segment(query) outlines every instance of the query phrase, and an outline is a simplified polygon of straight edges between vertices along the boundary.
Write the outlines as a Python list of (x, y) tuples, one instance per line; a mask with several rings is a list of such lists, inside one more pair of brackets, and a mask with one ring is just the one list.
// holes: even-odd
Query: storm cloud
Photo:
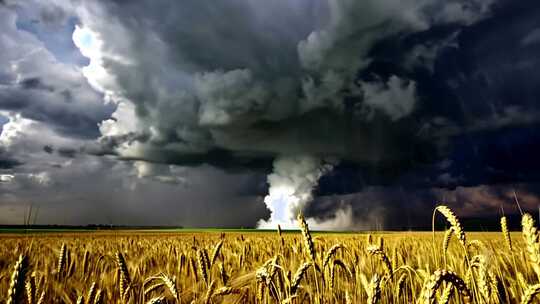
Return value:
[[(246, 176), (257, 180), (236, 190), (254, 205), (247, 226), (269, 217), (258, 209), (266, 201), (271, 212), (287, 214), (285, 221), (302, 209), (322, 228), (361, 228), (362, 217), (373, 212), (390, 216), (398, 189), (406, 189), (415, 203), (431, 205), (440, 192), (515, 184), (536, 184), (540, 165), (534, 156), (540, 116), (538, 107), (540, 70), (538, 34), (540, 9), (533, 1), (514, 2), (502, 0), (356, 1), (352, 0), (282, 1), (160, 1), (85, 1), (51, 0), (49, 5), (26, 5), (10, 1), (0, 11), (5, 32), (0, 37), (0, 48), (6, 55), (0, 59), (0, 111), (11, 127), (33, 125), (18, 133), (2, 131), (6, 151), (0, 160), (8, 174), (36, 174), (60, 167), (67, 171), (75, 163), (97, 159), (117, 165), (112, 184), (132, 178), (145, 179), (151, 186), (144, 191), (160, 197), (154, 189), (172, 187), (197, 189), (190, 174), (208, 166), (217, 170), (208, 175), (208, 182), (220, 190), (224, 182), (215, 176), (222, 174)], [(374, 189), (387, 189), (377, 194), (377, 205), (363, 203), (373, 196)], [(271, 205), (268, 193), (289, 194)], [(40, 127), (45, 128), (39, 141), (28, 135)], [(218, 191), (225, 202), (234, 194)], [(180, 176), (175, 173), (179, 167), (186, 171)], [(283, 163), (289, 164), (286, 171), (279, 169)], [(213, 198), (216, 210), (223, 207)], [(121, 201), (120, 196), (104, 201)], [(481, 212), (470, 207), (471, 215)]]

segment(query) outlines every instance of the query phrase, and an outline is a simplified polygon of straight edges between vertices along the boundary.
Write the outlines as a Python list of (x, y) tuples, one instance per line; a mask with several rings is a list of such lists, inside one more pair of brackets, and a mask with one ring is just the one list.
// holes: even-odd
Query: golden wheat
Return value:
[(23, 292), (25, 279), (26, 274), (28, 265), (28, 260), (27, 256), (21, 254), (14, 267), (10, 281), (7, 297), (7, 304), (17, 304)]
[[(82, 300), (84, 304), (205, 303), (291, 303), (394, 303), (399, 304), (422, 303), (535, 303), (538, 280), (535, 269), (536, 255), (539, 251), (537, 229), (530, 214), (523, 217), (523, 241), (511, 232), (507, 232), (512, 241), (512, 248), (506, 244), (505, 228), (501, 224), (502, 233), (467, 233), (465, 246), (449, 246), (446, 240), (453, 233), (459, 241), (459, 234), (455, 232), (457, 217), (448, 219), (448, 211), (441, 207), (436, 212), (444, 211), (451, 227), (446, 231), (435, 232), (436, 243), (432, 243), (433, 233), (413, 232), (390, 233), (372, 232), (368, 237), (367, 245), (361, 233), (322, 233), (311, 231), (302, 216), (298, 221), (300, 232), (270, 232), (235, 231), (223, 232), (138, 232), (52, 233), (0, 234), (0, 302), (12, 304), (72, 304)], [(524, 263), (514, 263), (517, 258)]]
[(450, 224), (453, 230), (453, 231), (460, 242), (465, 248), (466, 246), (466, 238), (464, 230), (463, 230), (458, 218), (457, 217), (454, 213), (449, 207), (442, 205), (435, 207), (434, 214), (438, 210), (446, 219)]

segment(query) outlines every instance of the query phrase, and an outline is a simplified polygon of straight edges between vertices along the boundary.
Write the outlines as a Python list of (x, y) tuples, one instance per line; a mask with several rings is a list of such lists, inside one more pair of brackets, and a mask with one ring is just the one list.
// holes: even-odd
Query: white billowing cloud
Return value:
[(110, 119), (102, 121), (99, 125), (99, 128), (102, 135), (107, 136), (117, 136), (126, 134), (137, 131), (137, 120), (134, 105), (128, 102), (119, 102), (116, 111), (112, 114)]
[(375, 82), (362, 82), (361, 87), (364, 93), (364, 102), (363, 106), (369, 110), (379, 110), (388, 115), (391, 119), (395, 121), (407, 116), (413, 112), (416, 101), (416, 83), (413, 81), (406, 81), (394, 75), (390, 77), (387, 83)]
[(156, 164), (143, 161), (135, 161), (134, 165), (138, 178), (150, 178), (162, 182), (176, 184), (182, 183), (186, 182), (186, 178), (177, 174), (179, 173), (171, 171), (171, 166), (160, 164)]
[(320, 178), (322, 176), (333, 168), (333, 164), (325, 163), (316, 157), (308, 156), (283, 156), (277, 158), (274, 162), (274, 172), (268, 176), (269, 194), (265, 197), (264, 201), (268, 208), (271, 212), (270, 219), (266, 221), (262, 220), (258, 223), (260, 228), (275, 228), (278, 224), (285, 228), (293, 228), (296, 224), (296, 217), (313, 198), (312, 192), (317, 185)]
[(118, 56), (114, 54), (106, 53), (103, 39), (101, 38), (99, 33), (94, 31), (89, 27), (76, 25), (72, 36), (74, 44), (78, 47), (82, 55), (89, 59), (89, 64), (82, 68), (82, 72), (92, 87), (98, 91), (105, 94), (105, 100), (108, 102), (120, 102), (122, 98), (118, 93), (119, 91), (115, 76), (108, 71), (104, 66), (104, 58), (112, 58), (124, 64), (129, 64), (129, 60), (123, 57)]
[(407, 32), (423, 30), (429, 27), (428, 20), (422, 14), (422, 9), (426, 3), (434, 1), (421, 1), (407, 0), (398, 2), (391, 0), (371, 0), (367, 1), (343, 0), (329, 0), (330, 19), (327, 26), (320, 30), (312, 32), (307, 38), (298, 44), (298, 50), (300, 61), (305, 69), (315, 71), (322, 71), (333, 70), (343, 72), (349, 76), (368, 63), (367, 53), (376, 41), (381, 38), (402, 31)]
[(50, 128), (46, 123), (25, 118), (18, 113), (4, 112), (4, 115), (9, 118), (9, 122), (4, 125), (0, 138), (0, 145), (7, 151), (16, 154), (16, 156), (24, 158), (33, 158), (40, 159), (42, 153), (46, 153), (42, 150), (44, 146), (51, 146), (61, 148), (66, 148), (77, 149), (85, 144), (85, 140), (66, 137), (59, 134)]
[(161, 168), (154, 164), (148, 162), (142, 161), (137, 161), (135, 162), (134, 163), (134, 168), (135, 166), (137, 172), (137, 176), (140, 178), (153, 176), (158, 175), (162, 172), (162, 168)]
[(3, 113), (9, 120), (7, 123), (3, 125), (3, 128), (0, 134), (0, 146), (2, 146), (9, 149), (12, 145), (16, 142), (17, 138), (24, 135), (24, 130), (29, 127), (32, 122), (30, 120), (23, 118), (20, 114), (16, 113), (9, 113), (5, 112)]
[(0, 174), (0, 183), (9, 183), (13, 181), (15, 177), (14, 175), (10, 174)]
[(82, 69), (83, 74), (94, 88), (102, 92), (105, 92), (104, 84), (113, 82), (112, 76), (108, 74), (103, 66), (101, 50), (103, 46), (103, 41), (99, 38), (99, 34), (88, 28), (76, 25), (73, 35), (73, 42), (79, 49), (82, 55), (90, 59), (89, 65)]
[(333, 216), (329, 218), (324, 220), (312, 218), (308, 219), (307, 222), (310, 228), (320, 230), (354, 230), (363, 228), (360, 224), (355, 217), (353, 213), (352, 207), (350, 205), (343, 208), (337, 209)]
[(51, 185), (52, 181), (50, 174), (47, 172), (40, 172), (38, 173), (34, 173), (28, 174), (28, 178), (36, 183), (41, 186), (47, 186)]

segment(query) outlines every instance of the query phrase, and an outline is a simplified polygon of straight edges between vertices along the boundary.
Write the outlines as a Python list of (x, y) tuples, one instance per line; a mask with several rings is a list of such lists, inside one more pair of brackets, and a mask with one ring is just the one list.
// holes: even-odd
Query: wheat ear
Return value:
[(523, 295), (521, 302), (521, 304), (529, 304), (533, 303), (533, 299), (536, 298), (534, 297), (540, 293), (540, 284), (536, 284), (528, 287)]
[(172, 296), (174, 297), (174, 299), (178, 301), (179, 299), (179, 293), (177, 287), (176, 281), (176, 277), (174, 275), (172, 278), (168, 276), (164, 273), (163, 273), (158, 277), (164, 282)]
[(377, 245), (371, 245), (367, 247), (367, 251), (370, 255), (374, 255), (376, 256), (382, 261), (388, 276), (392, 278), (393, 272), (392, 265), (387, 255), (384, 250)]
[(512, 251), (512, 244), (508, 226), (508, 224), (506, 216), (504, 216), (500, 218), (501, 229), (507, 248), (511, 251)]
[(29, 304), (35, 304), (36, 302), (36, 285), (35, 274), (32, 274), (28, 280), (27, 281), (25, 286), (27, 295), (27, 300)]
[(58, 258), (57, 269), (57, 273), (60, 277), (61, 276), (65, 267), (67, 256), (67, 247), (65, 243), (63, 243), (60, 250)]
[(343, 248), (343, 245), (341, 244), (338, 244), (334, 245), (325, 253), (323, 261), (323, 269), (326, 268), (329, 262), (335, 255), (338, 249)]
[(213, 266), (215, 263), (219, 254), (223, 244), (223, 240), (220, 240), (220, 241), (214, 248), (210, 265)]
[(453, 231), (461, 244), (466, 248), (466, 238), (465, 233), (459, 221), (459, 220), (452, 210), (448, 207), (443, 205), (439, 205), (441, 206), (436, 207), (434, 211), (434, 217), (436, 211), (440, 212), (446, 219), (450, 224), (452, 227)]
[(522, 217), (522, 231), (524, 240), (531, 264), (538, 277), (540, 278), (540, 249), (539, 238), (536, 226), (534, 221), (531, 215), (526, 212)]
[(451, 271), (443, 270), (438, 270), (433, 273), (424, 286), (422, 298), (424, 303), (429, 304), (435, 303), (435, 294), (442, 282), (451, 283), (458, 290), (462, 297), (465, 304), (471, 304), (471, 294), (468, 288), (463, 280), (455, 273)]
[(209, 279), (208, 275), (207, 266), (205, 259), (204, 251), (200, 249), (198, 250), (197, 251), (197, 260), (199, 272), (205, 283), (206, 284), (208, 285), (209, 283)]
[(117, 252), (116, 255), (116, 260), (118, 269), (120, 274), (119, 281), (120, 294), (122, 301), (124, 301), (129, 289), (130, 284), (131, 286), (131, 281), (129, 271), (124, 257), (121, 252)]
[(300, 226), (306, 250), (311, 260), (311, 262), (316, 263), (316, 254), (314, 245), (312, 237), (307, 223), (302, 213), (299, 213), (297, 219)]
[(302, 279), (305, 275), (310, 266), (312, 266), (312, 264), (313, 263), (307, 262), (301, 265), (297, 270), (292, 280), (290, 288), (290, 294), (295, 295), (300, 285), (300, 283)]
[(24, 288), (25, 277), (28, 269), (28, 258), (24, 255), (21, 254), (15, 264), (12, 274), (8, 291), (7, 300), (6, 304), (15, 304), (19, 303), (18, 301), (21, 296), (23, 292)]

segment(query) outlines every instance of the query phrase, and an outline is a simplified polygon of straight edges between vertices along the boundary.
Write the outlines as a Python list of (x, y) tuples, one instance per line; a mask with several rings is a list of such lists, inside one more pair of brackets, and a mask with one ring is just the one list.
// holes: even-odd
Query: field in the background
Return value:
[(0, 234), (0, 296), (9, 303), (298, 303), (500, 303), (530, 303), (539, 289), (540, 249), (534, 225), (526, 224), (527, 245), (523, 242), (522, 232), (512, 232), (506, 240), (501, 233), (461, 233), (459, 223), (453, 223), (449, 243), (444, 242), (446, 232), (437, 232), (434, 240), (431, 232), (412, 232), (357, 234), (309, 233), (305, 224), (302, 230), (294, 233), (262, 232), (155, 232), (136, 231), (20, 234)]

